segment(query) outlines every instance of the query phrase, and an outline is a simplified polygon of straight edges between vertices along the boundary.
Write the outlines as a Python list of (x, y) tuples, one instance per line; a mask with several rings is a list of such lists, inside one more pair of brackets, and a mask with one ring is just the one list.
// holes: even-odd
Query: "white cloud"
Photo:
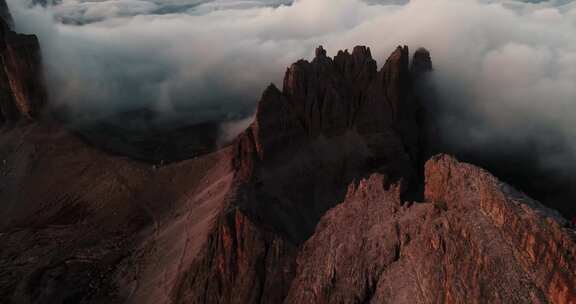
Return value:
[[(233, 114), (253, 107), (262, 89), (271, 81), (279, 83), (286, 66), (299, 58), (310, 57), (316, 45), (323, 44), (331, 53), (360, 44), (370, 46), (380, 65), (397, 44), (407, 44), (413, 48), (424, 46), (431, 51), (436, 70), (434, 80), (444, 107), (473, 115), (480, 124), (462, 126), (467, 122), (454, 116), (446, 121), (455, 138), (467, 145), (485, 146), (493, 137), (506, 136), (521, 139), (546, 135), (541, 130), (552, 130), (569, 141), (576, 142), (576, 128), (573, 117), (576, 109), (576, 6), (572, 1), (558, 0), (535, 3), (488, 0), (413, 0), (406, 4), (402, 1), (321, 0), (298, 0), (288, 6), (289, 1), (224, 1), (180, 1), (110, 0), (93, 2), (74, 0), (66, 0), (50, 12), (19, 6), (18, 0), (10, 0), (21, 29), (39, 34), (43, 44), (49, 74), (57, 101), (76, 105), (81, 108), (94, 107), (106, 108), (148, 106), (163, 109), (174, 109), (184, 105), (194, 108), (207, 117)], [(100, 21), (80, 26), (52, 23), (51, 13), (64, 20)]]

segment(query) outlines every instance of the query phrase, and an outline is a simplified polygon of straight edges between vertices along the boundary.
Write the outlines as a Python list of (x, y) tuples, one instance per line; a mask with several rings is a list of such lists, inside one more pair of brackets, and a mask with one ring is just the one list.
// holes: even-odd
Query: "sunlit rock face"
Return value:
[(534, 303), (574, 303), (576, 299), (576, 270), (574, 232), (565, 227), (566, 221), (560, 215), (498, 180), (487, 172), (477, 167), (459, 162), (450, 156), (438, 155), (426, 163), (426, 195), (424, 203), (403, 203), (397, 186), (385, 187), (383, 176), (376, 174), (351, 186), (345, 200), (323, 217), (314, 234), (304, 245), (297, 260), (297, 273), (290, 289), (286, 303)]

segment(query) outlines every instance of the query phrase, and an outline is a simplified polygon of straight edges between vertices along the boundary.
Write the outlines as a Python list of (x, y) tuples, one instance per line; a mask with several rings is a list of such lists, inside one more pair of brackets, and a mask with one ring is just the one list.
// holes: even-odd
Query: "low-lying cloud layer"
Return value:
[(65, 0), (50, 9), (29, 8), (18, 0), (10, 0), (20, 30), (37, 33), (42, 41), (54, 101), (83, 109), (116, 110), (146, 106), (168, 113), (191, 109), (199, 120), (248, 115), (263, 88), (270, 82), (280, 82), (286, 66), (297, 59), (310, 57), (315, 46), (321, 44), (331, 53), (360, 44), (371, 46), (372, 52), (381, 64), (396, 45), (424, 46), (431, 51), (435, 67), (434, 83), (445, 111), (444, 132), (452, 135), (453, 143), (466, 148), (500, 151), (493, 143), (534, 143), (538, 147), (551, 147), (538, 160), (547, 166), (559, 167), (574, 155), (576, 137), (576, 5), (569, 0), (535, 1), (477, 0), (414, 0), (410, 1), (310, 0), (283, 1), (279, 0), (170, 0), (109, 0), (103, 1)]

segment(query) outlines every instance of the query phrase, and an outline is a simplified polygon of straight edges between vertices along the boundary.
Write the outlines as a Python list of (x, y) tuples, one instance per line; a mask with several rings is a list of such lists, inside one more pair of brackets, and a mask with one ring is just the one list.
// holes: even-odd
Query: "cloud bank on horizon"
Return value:
[(563, 143), (576, 141), (576, 4), (568, 0), (537, 1), (491, 0), (294, 0), (106, 0), (102, 1), (62, 0), (54, 6), (30, 8), (19, 0), (9, 0), (20, 30), (39, 34), (43, 46), (54, 100), (84, 110), (120, 110), (138, 107), (150, 107), (166, 113), (177, 112), (184, 108), (193, 109), (199, 121), (248, 115), (262, 90), (270, 82), (280, 83), (285, 67), (299, 58), (309, 58), (317, 45), (324, 45), (331, 54), (356, 45), (369, 45), (380, 65), (397, 44), (407, 44), (413, 49), (422, 45), (431, 51), (435, 67), (433, 80), (443, 106), (447, 108), (444, 131), (464, 146), (478, 148), (497, 142), (534, 142), (564, 147), (540, 160), (554, 167), (576, 151), (576, 145)]

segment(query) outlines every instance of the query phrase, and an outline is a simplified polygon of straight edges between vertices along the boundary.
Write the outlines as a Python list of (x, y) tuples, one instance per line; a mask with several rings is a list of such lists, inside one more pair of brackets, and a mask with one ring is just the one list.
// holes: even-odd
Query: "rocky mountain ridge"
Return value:
[[(379, 71), (368, 47), (359, 46), (330, 58), (321, 47), (312, 61), (300, 60), (288, 68), (281, 91), (272, 84), (262, 95), (253, 124), (229, 146), (209, 154), (165, 166), (156, 166), (108, 154), (87, 144), (58, 124), (42, 121), (1, 128), (0, 139), (0, 299), (7, 303), (561, 303), (576, 303), (576, 238), (564, 217), (499, 181), (488, 172), (443, 154), (430, 158), (423, 101), (414, 90), (433, 68), (429, 52), (419, 48), (410, 60), (408, 47), (397, 47)], [(29, 77), (14, 77), (22, 90), (20, 102), (38, 110), (33, 86), (29, 92), (28, 80), (41, 77), (41, 72), (28, 63)], [(13, 97), (0, 100), (1, 105), (17, 105)], [(12, 89), (10, 80), (0, 78), (0, 84)], [(37, 110), (16, 115), (32, 118)]]
[(493, 177), (488, 172), (445, 155), (437, 155), (426, 163), (426, 196), (423, 203), (404, 203), (400, 198), (398, 187), (383, 188), (383, 176), (376, 174), (350, 187), (346, 200), (324, 216), (315, 233), (305, 244), (298, 258), (298, 271), (287, 298), (287, 303), (547, 303), (573, 303), (576, 299), (574, 275), (574, 238), (563, 226), (565, 222), (558, 213), (546, 208)]
[[(392, 182), (404, 179), (407, 186), (417, 180), (417, 166), (422, 162), (419, 153), (420, 139), (418, 101), (412, 91), (412, 82), (415, 77), (410, 70), (408, 47), (398, 47), (379, 72), (368, 47), (358, 46), (352, 53), (340, 52), (332, 61), (321, 47), (317, 49), (315, 58), (310, 62), (302, 60), (294, 64), (287, 70), (282, 92), (271, 84), (265, 91), (258, 105), (254, 122), (239, 138), (237, 145), (238, 151), (235, 159), (239, 176), (248, 186), (243, 188), (246, 194), (252, 196), (246, 206), (239, 204), (248, 212), (253, 212), (255, 217), (270, 221), (272, 226), (280, 224), (292, 240), (299, 242), (309, 236), (320, 216), (342, 198), (349, 183), (367, 172), (378, 171), (386, 174)], [(283, 210), (283, 217), (277, 218), (277, 210)], [(428, 54), (422, 48), (416, 54)], [(261, 204), (256, 202), (261, 200), (269, 201)]]

